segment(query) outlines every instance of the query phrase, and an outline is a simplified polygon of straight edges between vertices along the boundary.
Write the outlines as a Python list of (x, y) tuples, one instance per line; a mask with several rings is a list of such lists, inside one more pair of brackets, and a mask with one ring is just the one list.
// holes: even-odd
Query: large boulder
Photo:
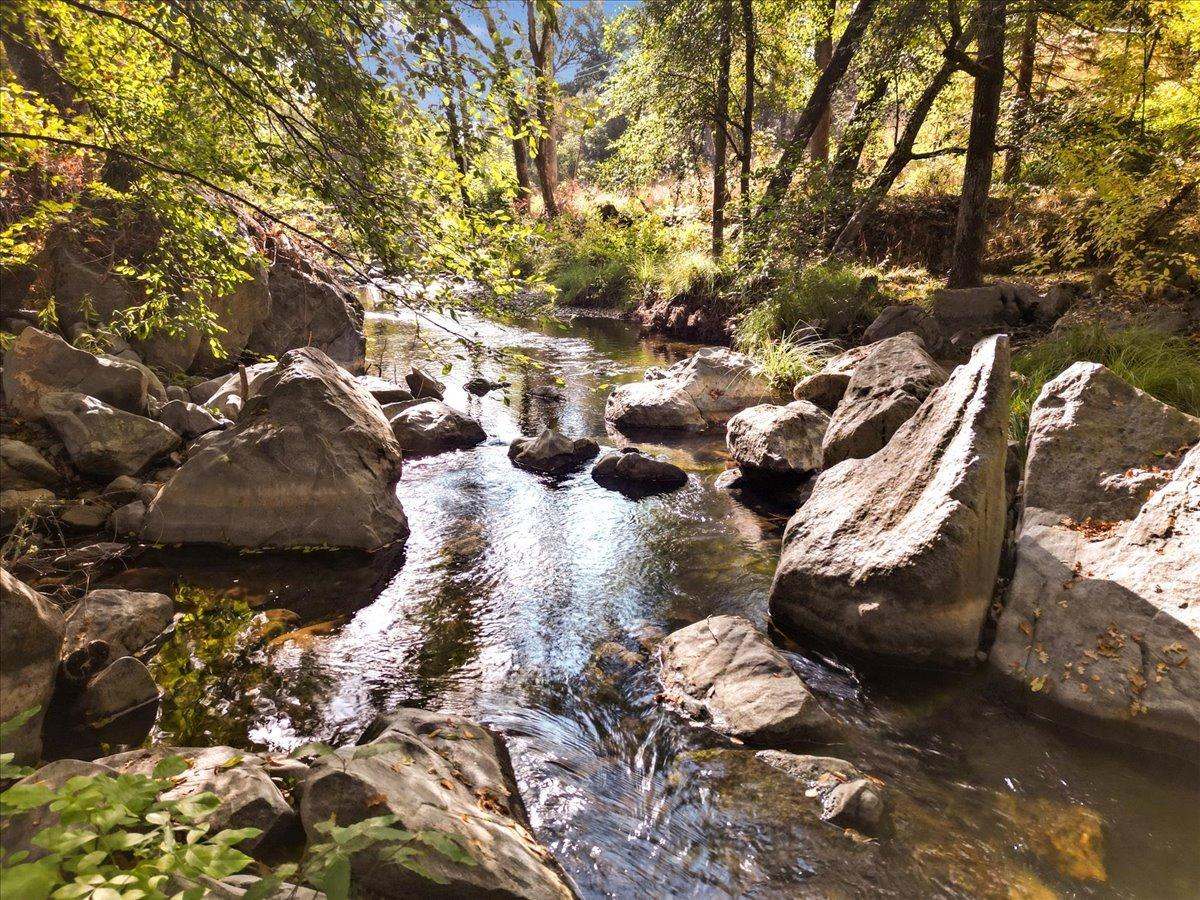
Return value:
[(731, 455), (744, 472), (772, 475), (795, 475), (820, 469), (822, 464), (822, 441), (830, 420), (826, 413), (811, 402), (800, 400), (781, 406), (767, 404), (751, 407), (735, 415), (727, 424), (726, 441)]
[(388, 856), (386, 844), (362, 852), (353, 859), (355, 888), (365, 896), (544, 898), (571, 898), (573, 894), (544, 847), (533, 838), (504, 741), (492, 731), (452, 714), (403, 708), (377, 721), (368, 732), (372, 739), (358, 747), (347, 747), (317, 761), (301, 786), (300, 817), (311, 842), (324, 839), (317, 826), (333, 817), (341, 826), (384, 814), (398, 817), (397, 827), (410, 832), (441, 832), (471, 858), (464, 863), (457, 853), (441, 853), (430, 844), (419, 845), (421, 866), (446, 884), (436, 885)]
[(1024, 696), (1040, 712), (1107, 738), (1194, 757), (1200, 745), (1200, 477), (1200, 419), (1190, 417), (1127, 385), (1103, 366), (1078, 362), (1045, 386), (1031, 413), (1024, 510), (1016, 550), (1016, 566), (989, 660), (994, 669), (1024, 688)]
[(344, 370), (318, 349), (306, 348), (287, 352), (244, 408), (236, 425), (207, 439), (201, 450), (188, 458), (148, 506), (142, 528), (142, 539), (155, 542), (213, 543), (246, 547), (329, 546), (375, 550), (407, 537), (409, 527), (393, 486), (400, 475), (401, 451), (378, 403)]
[(298, 835), (298, 818), (268, 774), (263, 756), (226, 746), (198, 748), (160, 747), (136, 750), (101, 758), (95, 762), (121, 774), (151, 775), (158, 764), (167, 757), (179, 756), (187, 763), (187, 768), (175, 778), (176, 786), (162, 796), (168, 800), (178, 800), (204, 792), (213, 792), (222, 802), (206, 821), (212, 834), (226, 829), (257, 828), (263, 832), (260, 836), (243, 841), (238, 848), (252, 854), (267, 850)]
[(106, 642), (115, 656), (135, 654), (149, 644), (171, 625), (174, 614), (174, 601), (168, 596), (160, 593), (131, 591), (118, 589), (98, 589), (89, 592), (71, 609), (66, 618), (63, 651), (64, 655), (85, 647), (92, 641), (101, 640)]
[(724, 347), (708, 347), (662, 371), (649, 371), (645, 382), (618, 386), (608, 398), (605, 415), (607, 421), (618, 428), (663, 428), (700, 430), (710, 425), (725, 423), (731, 415), (747, 407), (776, 400), (779, 394), (747, 356)]
[(740, 616), (713, 616), (672, 633), (661, 645), (662, 677), (665, 698), (696, 718), (709, 723), (714, 729), (751, 743), (766, 744), (830, 737), (832, 722), (784, 657), (754, 625)]
[(588, 438), (569, 438), (549, 428), (544, 428), (537, 436), (529, 438), (517, 438), (510, 445), (508, 453), (510, 459), (516, 466), (538, 472), (557, 475), (564, 473), (598, 454), (599, 446), (595, 441)]
[(73, 711), (87, 722), (97, 726), (158, 701), (159, 697), (158, 688), (146, 665), (133, 656), (120, 656), (89, 679), (73, 705)]
[(311, 347), (321, 350), (331, 359), (354, 373), (362, 373), (365, 367), (364, 311), (356, 295), (331, 272), (298, 252), (287, 238), (277, 238), (270, 254), (273, 259), (268, 278), (271, 307), (269, 316), (254, 328), (246, 348), (257, 354), (279, 357), (295, 348)]
[(869, 350), (855, 366), (842, 400), (831, 417), (823, 442), (823, 465), (830, 467), (843, 460), (870, 456), (884, 446), (892, 436), (916, 411), (931, 392), (946, 381), (947, 374), (927, 353), (920, 338), (911, 331), (870, 345)]
[(861, 361), (870, 351), (869, 345), (849, 349), (830, 358), (819, 371), (802, 379), (793, 389), (793, 399), (798, 400), (806, 400), (831, 413), (836, 409), (844, 396), (854, 370)]
[(94, 397), (119, 410), (140, 414), (146, 410), (148, 380), (144, 372), (132, 363), (112, 357), (99, 357), (70, 345), (60, 337), (34, 328), (26, 328), (5, 354), (3, 372), (3, 391), (6, 402), (14, 414), (30, 420), (40, 420), (43, 416), (40, 403), (45, 396), (59, 392), (72, 392)]
[(406, 408), (390, 419), (393, 432), (403, 451), (413, 454), (433, 454), (452, 449), (460, 449), (473, 447), (486, 440), (486, 433), (478, 421), (437, 400), (428, 401)]
[(62, 441), (75, 467), (83, 474), (106, 481), (120, 475), (137, 475), (154, 461), (178, 448), (181, 443), (180, 436), (159, 422), (115, 408), (95, 398), (77, 393), (59, 392), (43, 396), (40, 403), (42, 416)]
[(925, 347), (932, 353), (940, 356), (944, 346), (945, 338), (937, 321), (923, 309), (915, 304), (904, 303), (885, 307), (862, 335), (864, 344), (870, 344), (908, 332), (916, 333), (922, 340)]
[(33, 446), (18, 440), (7, 438), (0, 438), (0, 482), (6, 490), (33, 490), (57, 486), (62, 482), (62, 475)]
[(958, 667), (973, 661), (994, 588), (1004, 536), (1006, 512), (1005, 473), (1010, 374), (1007, 338), (1000, 336), (983, 340), (944, 385), (934, 391), (882, 450), (868, 459), (847, 460), (820, 474), (810, 497), (789, 522), (769, 601), (773, 622), (786, 632), (812, 636), (854, 653), (909, 664)]
[(36, 713), (5, 739), (5, 752), (14, 752), (16, 764), (28, 764), (37, 761), (42, 750), (41, 729), (46, 710), (54, 691), (63, 639), (63, 616), (57, 607), (46, 598), (14, 577), (5, 569), (0, 570), (0, 722), (6, 722), (27, 711), (37, 709)]
[(231, 361), (235, 362), (246, 348), (255, 329), (271, 316), (272, 302), (267, 268), (249, 249), (243, 267), (247, 278), (236, 285), (231, 293), (209, 302), (209, 309), (223, 329), (210, 339), (216, 342), (220, 355), (214, 352), (209, 340), (201, 341), (190, 364), (184, 368), (189, 371), (205, 373), (229, 368)]

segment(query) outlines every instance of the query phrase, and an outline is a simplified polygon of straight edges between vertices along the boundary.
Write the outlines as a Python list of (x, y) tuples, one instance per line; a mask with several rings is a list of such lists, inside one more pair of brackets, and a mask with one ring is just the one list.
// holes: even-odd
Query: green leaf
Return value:
[(288, 754), (288, 758), (293, 759), (300, 759), (313, 756), (322, 757), (335, 753), (334, 748), (328, 744), (321, 742), (308, 742), (296, 748)]
[(332, 860), (321, 874), (318, 884), (330, 900), (345, 900), (349, 897), (351, 870), (350, 862), (347, 857), (339, 855)]
[(155, 766), (152, 774), (154, 778), (162, 779), (171, 778), (181, 774), (189, 768), (189, 764), (182, 756), (175, 755), (162, 758)]
[(457, 836), (445, 832), (435, 831), (422, 831), (415, 834), (416, 840), (427, 845), (452, 861), (463, 865), (472, 866), (477, 864), (464, 847)]
[(58, 882), (59, 876), (56, 863), (52, 856), (33, 863), (25, 863), (3, 869), (3, 895), (6, 899), (10, 897), (14, 900), (43, 900), (48, 897)]

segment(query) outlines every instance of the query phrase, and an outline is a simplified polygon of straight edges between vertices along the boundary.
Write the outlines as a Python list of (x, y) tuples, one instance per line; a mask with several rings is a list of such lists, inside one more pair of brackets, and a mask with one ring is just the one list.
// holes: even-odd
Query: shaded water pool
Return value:
[[(863, 674), (795, 646), (789, 656), (829, 710), (846, 724), (844, 744), (814, 750), (848, 759), (888, 784), (893, 829), (878, 842), (864, 842), (816, 819), (813, 801), (783, 775), (756, 762), (752, 753), (658, 705), (654, 644), (663, 634), (710, 614), (737, 613), (765, 626), (766, 599), (785, 518), (748, 509), (712, 486), (727, 461), (721, 433), (646, 445), (690, 471), (686, 489), (637, 501), (594, 484), (586, 469), (558, 481), (515, 469), (505, 455), (509, 440), (547, 426), (619, 446), (602, 421), (607, 384), (639, 379), (646, 366), (673, 362), (695, 348), (639, 337), (631, 325), (608, 318), (505, 324), (472, 319), (448, 325), (517, 356), (464, 351), (449, 335), (401, 316), (378, 314), (368, 319), (372, 372), (402, 376), (413, 359), (452, 362), (446, 401), (480, 418), (490, 439), (477, 449), (406, 461), (398, 490), (413, 530), (404, 552), (383, 555), (159, 553), (141, 562), (176, 573), (188, 586), (182, 599), (194, 612), (155, 664), (167, 692), (154, 739), (179, 743), (226, 742), (284, 752), (307, 740), (352, 741), (377, 714), (405, 704), (459, 711), (505, 733), (535, 832), (556, 854), (584, 897), (1012, 897), (1103, 896), (1162, 898), (1194, 896), (1200, 881), (1200, 777), (1195, 764), (1126, 753), (1023, 716), (989, 697), (982, 676), (934, 677), (909, 673)], [(473, 375), (508, 379), (510, 388), (476, 399), (460, 386)], [(269, 640), (246, 636), (263, 610), (280, 609)]]

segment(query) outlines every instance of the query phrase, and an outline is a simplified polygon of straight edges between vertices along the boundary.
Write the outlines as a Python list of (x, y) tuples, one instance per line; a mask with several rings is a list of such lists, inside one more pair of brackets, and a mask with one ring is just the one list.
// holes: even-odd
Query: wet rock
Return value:
[[(991, 666), (1024, 689), (1024, 696), (1038, 711), (1101, 736), (1166, 752), (1196, 754), (1200, 733), (1200, 551), (1200, 419), (1189, 417), (1130, 387), (1102, 366), (1079, 362), (1047, 384), (1031, 413), (1024, 510), (1016, 550), (1016, 566), (990, 657)], [(1184, 452), (1181, 441), (1196, 445)]]
[(0, 493), (0, 528), (7, 529), (16, 525), (22, 518), (31, 513), (48, 514), (58, 501), (54, 492), (46, 489), (35, 489), (33, 490), (5, 490)]
[(592, 478), (602, 485), (625, 486), (655, 490), (671, 490), (685, 485), (688, 479), (685, 471), (670, 463), (647, 456), (634, 448), (627, 448), (621, 452), (606, 454), (592, 468)]
[(944, 337), (937, 321), (922, 308), (913, 304), (904, 303), (886, 307), (867, 328), (863, 336), (863, 343), (867, 345), (908, 332), (917, 334), (922, 340), (925, 347), (931, 354), (940, 355), (943, 349)]
[(143, 649), (172, 624), (174, 613), (174, 601), (165, 594), (114, 589), (97, 589), (86, 594), (66, 616), (63, 653), (69, 653), (93, 641), (102, 640), (108, 643), (116, 656), (132, 655)]
[(414, 454), (434, 454), (447, 450), (473, 447), (486, 440), (486, 434), (478, 421), (439, 401), (429, 400), (404, 410), (390, 419), (393, 432), (403, 451)]
[(91, 679), (78, 699), (75, 708), (88, 723), (102, 723), (149, 703), (157, 701), (159, 694), (153, 678), (143, 663), (131, 656), (121, 656)]
[(946, 372), (927, 354), (919, 337), (910, 332), (869, 345), (868, 351), (855, 366), (844, 396), (830, 420), (823, 444), (824, 465), (828, 468), (845, 459), (868, 457), (887, 444), (892, 436), (916, 411), (931, 392), (946, 381)]
[(686, 390), (674, 382), (662, 379), (618, 386), (609, 396), (606, 402), (605, 419), (619, 429), (675, 429), (699, 432), (707, 427), (707, 422)]
[(343, 370), (318, 349), (306, 348), (287, 352), (246, 407), (237, 424), (210, 440), (168, 480), (147, 509), (141, 537), (150, 542), (214, 543), (247, 547), (288, 547), (325, 546), (375, 550), (407, 537), (407, 521), (393, 487), (400, 473), (401, 451), (378, 403)]
[(445, 385), (440, 381), (420, 368), (414, 366), (405, 379), (411, 393), (412, 398), (430, 398), (440, 400), (444, 398)]
[(97, 356), (73, 347), (61, 338), (35, 328), (24, 330), (5, 355), (2, 378), (4, 397), (13, 414), (32, 421), (43, 419), (42, 401), (46, 396), (60, 392), (78, 393), (92, 397), (125, 412), (141, 414), (145, 410), (148, 393), (147, 377), (140, 368), (125, 361)]
[(197, 404), (180, 400), (171, 400), (163, 405), (156, 415), (156, 419), (184, 438), (190, 440), (208, 432), (226, 427), (232, 423), (227, 419), (215, 417), (205, 408)]
[(504, 387), (503, 383), (498, 381), (494, 381), (481, 377), (475, 377), (464, 383), (464, 389), (469, 393), (475, 396), (484, 396), (492, 391)]
[(510, 460), (519, 467), (548, 474), (561, 474), (579, 465), (598, 454), (599, 446), (595, 441), (588, 438), (568, 438), (549, 428), (545, 428), (536, 437), (515, 439), (510, 445), (508, 453)]
[(714, 616), (669, 634), (662, 646), (664, 696), (692, 716), (709, 722), (714, 729), (752, 743), (767, 744), (828, 737), (832, 722), (782, 655), (748, 620), (735, 616)]
[(253, 855), (288, 842), (298, 835), (298, 818), (267, 773), (262, 756), (227, 746), (205, 748), (165, 747), (132, 751), (102, 758), (96, 761), (121, 773), (150, 775), (162, 759), (177, 755), (188, 763), (188, 768), (178, 776), (176, 786), (164, 795), (165, 800), (182, 799), (203, 792), (216, 793), (222, 803), (206, 821), (212, 834), (226, 829), (259, 828), (264, 834), (240, 843), (239, 848)]
[(815, 637), (854, 653), (910, 664), (957, 667), (973, 663), (998, 570), (1006, 516), (1005, 481), (1009, 386), (1008, 341), (1003, 336), (985, 339), (942, 387), (938, 388), (878, 453), (865, 460), (848, 460), (819, 475), (810, 497), (790, 520), (769, 601), (773, 622), (786, 632)]
[(747, 408), (730, 419), (727, 426), (726, 443), (734, 460), (746, 472), (776, 475), (795, 475), (819, 469), (822, 463), (822, 441), (830, 420), (828, 415), (814, 404), (803, 400), (780, 406), (767, 404)]
[(407, 388), (379, 377), (367, 375), (359, 375), (356, 380), (381, 404), (386, 404), (399, 401), (413, 400), (413, 395)]
[(869, 352), (869, 347), (861, 346), (845, 351), (829, 359), (820, 371), (804, 378), (793, 388), (793, 399), (798, 400), (808, 400), (831, 414), (842, 400), (854, 369)]
[(41, 728), (45, 712), (53, 694), (63, 639), (64, 626), (62, 613), (48, 599), (11, 575), (6, 569), (0, 569), (0, 619), (3, 623), (0, 633), (0, 722), (6, 722), (31, 709), (37, 708), (37, 712), (5, 739), (5, 751), (14, 753), (16, 764), (30, 764), (39, 758), (42, 746)]
[(24, 442), (9, 438), (0, 438), (0, 482), (6, 490), (34, 490), (42, 488), (52, 488), (62, 483), (62, 476), (34, 447)]
[(764, 750), (755, 754), (759, 759), (801, 781), (816, 798), (822, 807), (821, 818), (843, 827), (852, 827), (868, 834), (876, 833), (884, 818), (885, 806), (882, 785), (869, 779), (853, 765), (839, 758), (804, 755), (775, 750)]
[(435, 890), (427, 880), (372, 849), (353, 858), (354, 884), (367, 896), (429, 896), (431, 892), (464, 897), (570, 898), (574, 895), (547, 852), (531, 835), (506, 748), (499, 735), (455, 715), (405, 708), (377, 721), (367, 732), (371, 739), (358, 748), (344, 747), (333, 757), (319, 758), (301, 787), (300, 815), (310, 841), (322, 839), (315, 826), (334, 815), (341, 825), (387, 814), (398, 816), (397, 827), (410, 831), (439, 831), (453, 837), (475, 863), (470, 866), (430, 848), (422, 853), (421, 866), (449, 884)]
[(80, 503), (73, 503), (60, 510), (59, 515), (60, 522), (69, 528), (78, 531), (94, 531), (103, 527), (113, 511), (112, 504), (101, 501)]
[(59, 392), (45, 395), (40, 400), (43, 417), (62, 441), (75, 467), (83, 474), (107, 480), (119, 475), (136, 475), (158, 459), (180, 447), (180, 436), (161, 423), (113, 407), (95, 398), (76, 393)]

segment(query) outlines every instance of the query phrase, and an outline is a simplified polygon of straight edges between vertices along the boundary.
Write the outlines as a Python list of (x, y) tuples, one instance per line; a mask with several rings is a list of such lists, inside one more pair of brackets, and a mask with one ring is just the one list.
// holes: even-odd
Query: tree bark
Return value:
[(714, 259), (719, 259), (723, 250), (724, 238), (724, 215), (726, 200), (727, 176), (727, 125), (730, 88), (732, 0), (721, 0), (719, 26), (718, 68), (713, 119), (714, 153), (713, 177), (712, 244), (712, 255)]
[(832, 95), (854, 56), (878, 5), (878, 0), (858, 0), (847, 25), (834, 51), (830, 63), (818, 78), (808, 101), (784, 147), (783, 152), (768, 183), (756, 212), (756, 216), (775, 206), (786, 192), (803, 158), (806, 147), (831, 100)]
[(979, 0), (978, 16), (979, 32), (977, 63), (969, 139), (964, 168), (964, 177), (948, 284), (952, 288), (972, 286), (981, 283), (982, 259), (986, 244), (987, 206), (992, 178), (1000, 100), (1004, 71), (1003, 64), (1006, 0)]
[(542, 23), (539, 31), (534, 0), (526, 0), (528, 35), (535, 76), (535, 109), (541, 132), (537, 138), (537, 150), (536, 163), (539, 185), (547, 218), (555, 218), (558, 213), (555, 195), (558, 177), (557, 148), (550, 91), (550, 85), (554, 77), (553, 23), (547, 20)]
[[(836, 0), (826, 0), (822, 15), (822, 32), (814, 46), (814, 61), (819, 72), (824, 72), (831, 60), (833, 49), (833, 25)], [(832, 123), (832, 104), (827, 104), (818, 122), (808, 146), (810, 158), (814, 161), (827, 165), (829, 161), (829, 146)]]
[(744, 35), (744, 76), (745, 82), (743, 100), (743, 151), (741, 156), (739, 186), (743, 233), (750, 216), (754, 110), (756, 36), (753, 9), (753, 0), (741, 0)]
[(844, 189), (852, 188), (865, 146), (876, 123), (879, 111), (888, 88), (887, 78), (879, 78), (872, 84), (868, 94), (858, 99), (843, 130), (830, 172), (830, 181)]
[[(520, 104), (511, 96), (505, 105), (510, 128), (514, 136), (511, 142), (517, 188), (515, 202), (518, 209), (527, 209), (532, 192), (529, 166), (530, 162), (528, 139), (525, 134), (526, 124)], [(486, 0), (482, 0), (480, 10), (492, 43), (491, 57), (499, 77), (507, 81), (511, 80), (512, 66), (505, 49), (499, 29)]]
[(1012, 146), (1006, 154), (1003, 180), (1007, 185), (1018, 181), (1021, 175), (1022, 157), (1021, 142), (1026, 131), (1032, 97), (1036, 44), (1038, 29), (1038, 14), (1036, 5), (1031, 3), (1026, 13), (1022, 33), (1015, 96)]

